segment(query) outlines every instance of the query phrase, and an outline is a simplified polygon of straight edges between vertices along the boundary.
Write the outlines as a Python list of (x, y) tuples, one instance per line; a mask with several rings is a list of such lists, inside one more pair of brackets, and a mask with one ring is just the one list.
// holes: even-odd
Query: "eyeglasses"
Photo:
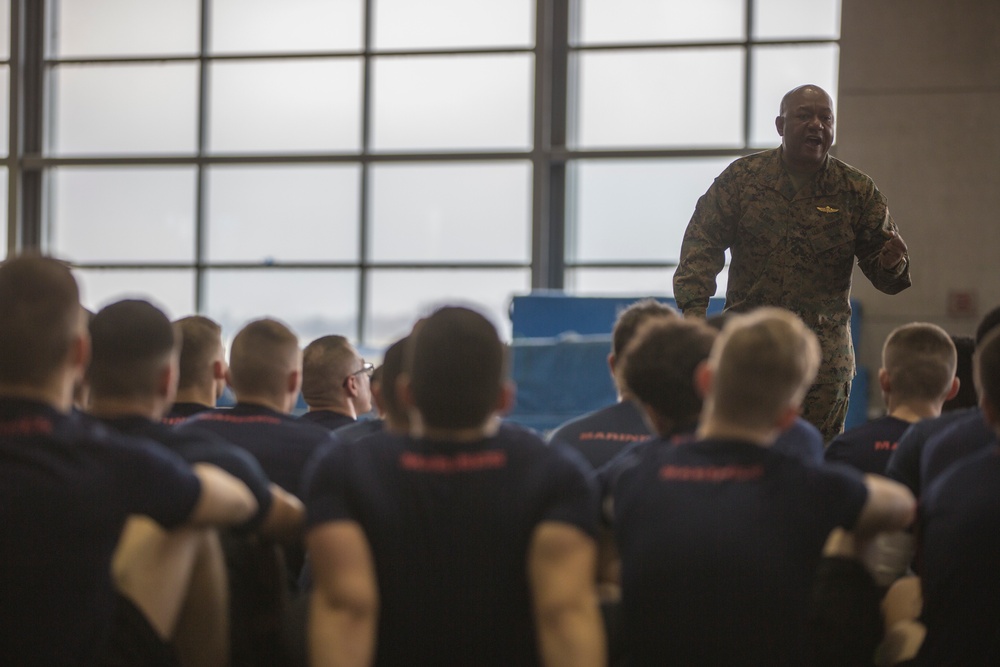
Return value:
[(370, 378), (372, 377), (375, 368), (373, 363), (362, 361), (362, 366), (360, 369), (349, 374), (347, 378), (345, 378), (342, 384), (345, 388), (349, 379), (353, 376), (362, 374), (366, 375)]

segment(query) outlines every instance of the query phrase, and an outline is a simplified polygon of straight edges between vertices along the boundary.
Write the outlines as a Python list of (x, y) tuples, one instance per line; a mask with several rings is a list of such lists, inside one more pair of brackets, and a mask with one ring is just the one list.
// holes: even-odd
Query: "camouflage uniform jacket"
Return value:
[(833, 157), (797, 192), (783, 164), (780, 148), (740, 158), (730, 165), (699, 200), (683, 239), (679, 264), (674, 275), (674, 292), (677, 305), (686, 314), (704, 316), (710, 296), (716, 292), (716, 277), (724, 266), (726, 248), (732, 252), (725, 309), (740, 312), (764, 305), (781, 306), (799, 315), (818, 335), (824, 356), (816, 383), (837, 383), (849, 381), (854, 376), (854, 352), (849, 330), (851, 310), (849, 299), (855, 255), (863, 272), (877, 289), (892, 295), (910, 286), (908, 257), (892, 270), (881, 269), (878, 255), (886, 239), (883, 230), (898, 231), (888, 211), (886, 200), (869, 176)]

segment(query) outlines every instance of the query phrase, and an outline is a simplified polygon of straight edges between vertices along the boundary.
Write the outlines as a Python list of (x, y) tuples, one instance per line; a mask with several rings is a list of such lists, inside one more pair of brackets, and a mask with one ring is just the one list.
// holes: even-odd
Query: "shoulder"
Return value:
[(873, 179), (864, 172), (830, 155), (827, 170), (827, 178), (834, 182), (839, 182), (843, 189), (854, 191), (866, 195), (876, 194), (878, 190)]

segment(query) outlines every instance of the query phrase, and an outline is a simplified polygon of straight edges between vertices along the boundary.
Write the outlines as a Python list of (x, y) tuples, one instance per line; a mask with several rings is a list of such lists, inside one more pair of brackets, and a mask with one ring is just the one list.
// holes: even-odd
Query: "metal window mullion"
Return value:
[(9, 29), (9, 53), (8, 143), (7, 173), (8, 191), (6, 226), (7, 255), (16, 251), (18, 240), (18, 208), (21, 200), (18, 194), (20, 179), (20, 156), (22, 151), (21, 126), (21, 65), (23, 61), (22, 54), (21, 6), (18, 1), (10, 2)]
[(207, 279), (205, 272), (205, 255), (206, 235), (205, 212), (206, 166), (204, 159), (207, 141), (208, 121), (208, 69), (207, 53), (209, 46), (209, 40), (211, 9), (211, 0), (200, 0), (200, 23), (198, 64), (199, 68), (197, 119), (197, 143), (196, 150), (198, 160), (196, 166), (194, 271), (195, 271), (194, 294), (195, 312), (200, 313), (204, 310)]
[[(19, 72), (18, 145), (18, 160), (24, 155), (41, 155), (44, 143), (45, 126), (48, 116), (45, 101), (46, 74), (44, 64), (46, 37), (46, 3), (35, 0), (14, 0), (20, 3), (19, 9), (20, 53)], [(44, 171), (40, 168), (31, 168), (21, 163), (15, 189), (9, 196), (20, 200), (17, 206), (17, 235), (16, 246), (18, 250), (42, 248), (44, 212)], [(57, 4), (53, 2), (53, 11), (58, 11)]]
[(750, 147), (751, 124), (753, 70), (752, 72), (753, 33), (754, 24), (753, 20), (754, 0), (746, 0), (745, 11), (745, 35), (744, 92), (743, 126), (744, 136), (744, 148)]
[(371, 86), (373, 19), (373, 0), (365, 0), (364, 7), (363, 25), (361, 138), (358, 220), (359, 226), (358, 251), (358, 273), (356, 339), (360, 345), (365, 343), (367, 331), (366, 324), (369, 307), (368, 301), (369, 293), (368, 236), (370, 209), (369, 201), (370, 175), (371, 164), (369, 159), (371, 126)]

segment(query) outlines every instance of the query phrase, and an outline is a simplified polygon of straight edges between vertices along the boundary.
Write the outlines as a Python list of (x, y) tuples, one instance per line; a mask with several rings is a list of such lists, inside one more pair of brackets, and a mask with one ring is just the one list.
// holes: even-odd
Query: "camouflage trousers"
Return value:
[(824, 383), (811, 386), (802, 402), (802, 417), (817, 427), (823, 435), (824, 441), (827, 444), (843, 431), (849, 403), (849, 397), (852, 383), (850, 379), (844, 383)]

